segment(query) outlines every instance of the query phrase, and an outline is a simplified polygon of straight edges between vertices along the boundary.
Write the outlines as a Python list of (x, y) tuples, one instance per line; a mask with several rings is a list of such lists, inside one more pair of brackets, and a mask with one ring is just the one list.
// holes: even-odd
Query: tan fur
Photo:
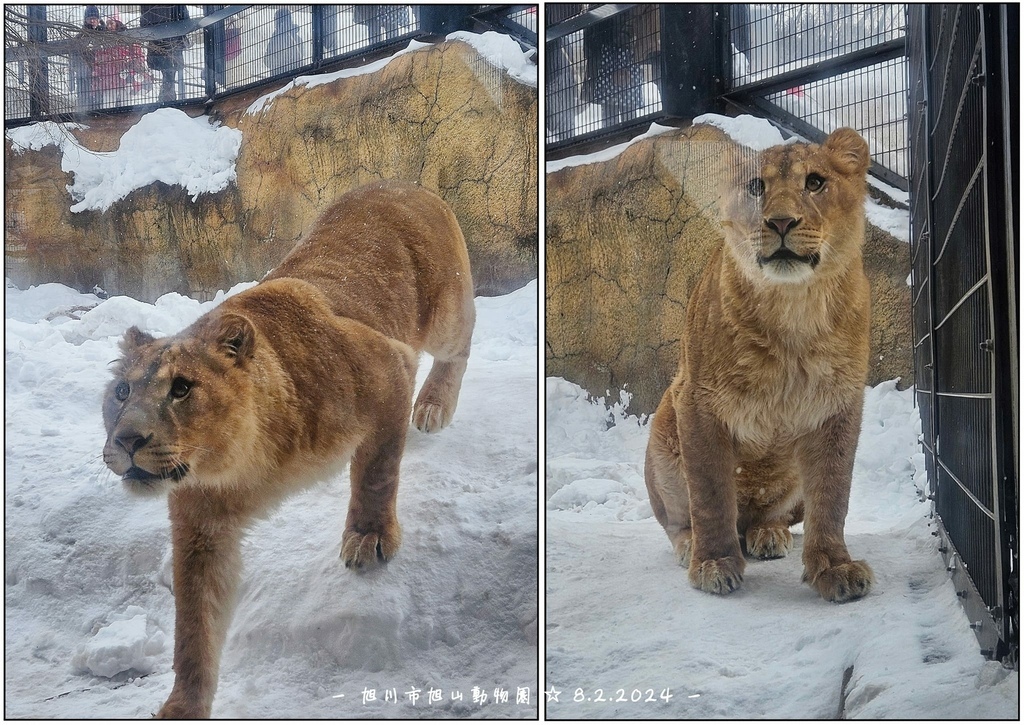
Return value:
[[(653, 509), (695, 587), (713, 593), (728, 593), (741, 585), (745, 563), (741, 537), (750, 556), (767, 559), (784, 556), (794, 543), (788, 527), (804, 519), (804, 579), (827, 600), (840, 602), (866, 595), (874, 578), (866, 562), (851, 560), (843, 536), (855, 450), (859, 433), (869, 347), (869, 289), (862, 262), (866, 176), (869, 161), (866, 143), (851, 129), (839, 129), (823, 143), (775, 146), (758, 154), (739, 151), (727, 162), (720, 205), (726, 241), (709, 262), (688, 303), (680, 366), (653, 419), (644, 472)], [(778, 252), (783, 243), (793, 253)]]
[[(246, 525), (300, 487), (328, 478), (350, 461), (352, 493), (340, 552), (346, 566), (360, 568), (394, 557), (402, 537), (395, 509), (399, 466), (410, 416), (418, 428), (432, 433), (450, 422), (467, 362), (474, 320), (473, 287), (464, 239), (452, 212), (439, 197), (411, 183), (383, 182), (352, 191), (327, 210), (277, 269), (256, 287), (230, 298), (177, 335), (157, 340), (133, 327), (128, 331), (103, 406), (108, 436), (103, 459), (134, 493), (169, 490), (176, 611), (174, 687), (158, 718), (209, 717), (217, 681), (218, 665), (238, 582), (240, 541)], [(424, 349), (436, 359), (413, 407), (417, 354)]]

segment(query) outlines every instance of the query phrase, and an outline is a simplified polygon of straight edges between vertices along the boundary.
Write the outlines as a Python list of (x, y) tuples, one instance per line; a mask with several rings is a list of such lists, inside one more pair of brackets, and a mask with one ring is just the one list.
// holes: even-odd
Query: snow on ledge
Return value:
[(693, 125), (702, 124), (717, 127), (738, 144), (759, 151), (778, 145), (797, 142), (801, 139), (795, 138), (786, 141), (779, 130), (767, 120), (746, 114), (735, 117), (709, 113), (693, 118)]
[(108, 210), (112, 204), (134, 191), (158, 181), (183, 187), (195, 201), (200, 194), (220, 192), (236, 179), (235, 162), (241, 145), (242, 135), (240, 131), (213, 123), (205, 116), (192, 118), (178, 109), (162, 108), (145, 115), (122, 135), (117, 151), (95, 152), (81, 146), (70, 130), (85, 128), (74, 124), (39, 123), (6, 132), (16, 151), (37, 150), (47, 145), (56, 145), (62, 151), (61, 170), (73, 173), (73, 183), (66, 187), (75, 202), (70, 208), (72, 212)]
[(280, 88), (262, 96), (252, 103), (246, 111), (244, 115), (255, 115), (265, 112), (270, 104), (278, 97), (295, 87), (302, 85), (310, 88), (334, 82), (341, 79), (359, 76), (376, 72), (384, 68), (397, 57), (430, 46), (427, 44), (412, 40), (408, 46), (387, 57), (363, 66), (343, 69), (332, 73), (313, 75), (298, 76)]
[(644, 139), (653, 137), (670, 131), (677, 130), (675, 127), (663, 126), (653, 122), (647, 131), (623, 143), (589, 154), (573, 156), (546, 163), (546, 173), (553, 173), (565, 168), (602, 162), (610, 160), (618, 156), (628, 147)]
[(89, 127), (75, 123), (56, 123), (49, 121), (44, 121), (6, 131), (6, 138), (12, 142), (12, 150), (19, 155), (28, 150), (37, 151), (47, 146), (52, 145), (62, 149), (64, 144), (71, 136), (72, 130), (84, 130)]
[[(491, 31), (480, 34), (461, 31), (446, 36), (446, 40), (464, 42), (470, 45), (490, 64), (506, 70), (512, 78), (528, 86), (537, 87), (537, 68), (522, 51), (517, 42), (509, 36)], [(413, 40), (409, 45), (390, 56), (359, 67), (349, 68), (325, 74), (298, 76), (280, 88), (256, 99), (246, 111), (246, 115), (255, 115), (265, 112), (274, 100), (291, 89), (300, 85), (310, 88), (348, 78), (374, 73), (382, 69), (400, 56), (432, 45)]]
[(522, 50), (517, 42), (510, 36), (492, 31), (487, 31), (481, 34), (464, 31), (457, 31), (446, 36), (446, 40), (465, 42), (475, 49), (487, 62), (494, 66), (505, 70), (514, 80), (533, 88), (538, 88), (538, 68)]

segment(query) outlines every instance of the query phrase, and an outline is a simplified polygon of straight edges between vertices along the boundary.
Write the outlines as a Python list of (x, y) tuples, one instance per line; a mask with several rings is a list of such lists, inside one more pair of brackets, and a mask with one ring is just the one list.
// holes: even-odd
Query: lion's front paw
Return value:
[(808, 582), (825, 600), (840, 603), (856, 599), (866, 595), (870, 590), (874, 581), (873, 573), (869, 565), (863, 561), (853, 561), (825, 568), (812, 577), (805, 568), (803, 581)]
[(726, 594), (738, 588), (742, 582), (745, 563), (741, 557), (730, 556), (722, 558), (700, 561), (692, 560), (689, 569), (689, 580), (693, 586), (703, 591), (715, 594)]
[(361, 532), (351, 528), (346, 529), (343, 535), (341, 557), (348, 569), (354, 567), (358, 569), (370, 566), (378, 562), (388, 562), (397, 552), (401, 542), (401, 529), (397, 522), (382, 526), (382, 531)]
[(197, 704), (188, 702), (182, 697), (173, 691), (160, 710), (154, 715), (154, 719), (173, 719), (177, 720), (186, 719), (206, 719), (210, 717), (210, 709)]
[(439, 403), (424, 401), (417, 402), (413, 412), (413, 423), (418, 430), (427, 433), (437, 432), (447, 426), (453, 414)]
[(785, 557), (791, 549), (793, 544), (793, 536), (787, 527), (767, 525), (763, 526), (751, 527), (746, 533), (745, 539), (747, 551), (751, 556), (763, 559), (775, 559)]

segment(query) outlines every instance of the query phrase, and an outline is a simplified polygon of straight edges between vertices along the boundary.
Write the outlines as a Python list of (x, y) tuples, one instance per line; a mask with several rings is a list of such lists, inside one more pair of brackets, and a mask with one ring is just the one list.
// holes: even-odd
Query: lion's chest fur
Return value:
[(772, 350), (756, 350), (737, 357), (708, 390), (713, 411), (744, 450), (754, 455), (763, 455), (773, 448), (787, 445), (804, 435), (817, 429), (831, 416), (843, 409), (848, 395), (844, 388), (835, 384), (836, 368), (828, 356), (808, 351), (800, 352)]
[(829, 418), (851, 408), (862, 394), (867, 358), (867, 312), (857, 306), (866, 303), (866, 295), (826, 293), (810, 289), (794, 294), (741, 295), (732, 290), (722, 291), (711, 305), (718, 308), (711, 325), (699, 332), (697, 343), (702, 348), (692, 380), (708, 410), (724, 424), (737, 444), (742, 458), (756, 458), (787, 448), (802, 437), (820, 428)]

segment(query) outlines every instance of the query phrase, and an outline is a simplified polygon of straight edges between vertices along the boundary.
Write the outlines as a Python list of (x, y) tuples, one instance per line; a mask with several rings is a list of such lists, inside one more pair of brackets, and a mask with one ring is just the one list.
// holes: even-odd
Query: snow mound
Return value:
[[(30, 323), (46, 319), (51, 319), (62, 313), (78, 308), (92, 307), (101, 302), (100, 298), (94, 295), (84, 295), (76, 290), (58, 283), (47, 283), (34, 286), (17, 295), (7, 299), (5, 314), (6, 319)], [(13, 283), (8, 279), (6, 283), (8, 288), (13, 287)]]
[(8, 132), (7, 136), (20, 150), (40, 148), (48, 144), (57, 145), (62, 151), (61, 171), (73, 173), (74, 181), (67, 188), (75, 203), (70, 208), (71, 212), (106, 211), (114, 203), (134, 191), (158, 181), (183, 187), (195, 201), (201, 193), (215, 193), (224, 189), (236, 178), (235, 163), (243, 137), (240, 131), (211, 123), (207, 117), (192, 118), (178, 109), (162, 108), (145, 115), (122, 136), (117, 150), (112, 152), (93, 152), (81, 146), (69, 130), (83, 127), (65, 124), (60, 127), (47, 122)]
[(122, 615), (114, 615), (113, 621), (98, 630), (87, 643), (81, 646), (71, 662), (75, 671), (101, 677), (110, 678), (121, 673), (132, 671), (143, 675), (151, 673), (165, 651), (167, 638), (164, 633), (148, 616), (142, 608), (133, 605), (128, 607)]
[(64, 143), (71, 137), (71, 131), (88, 129), (88, 127), (80, 124), (72, 123), (57, 123), (49, 121), (43, 121), (8, 130), (5, 135), (12, 143), (12, 148), (16, 153), (20, 154), (27, 150), (37, 151), (47, 146), (63, 147)]

